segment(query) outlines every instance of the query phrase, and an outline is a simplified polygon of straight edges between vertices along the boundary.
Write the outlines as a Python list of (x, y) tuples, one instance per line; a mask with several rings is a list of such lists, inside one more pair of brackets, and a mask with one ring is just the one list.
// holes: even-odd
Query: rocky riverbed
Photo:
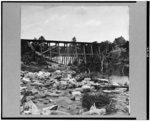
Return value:
[(90, 76), (90, 74), (84, 73), (78, 73), (68, 67), (64, 67), (58, 68), (56, 66), (55, 69), (48, 69), (46, 70), (40, 69), (37, 71), (30, 71), (23, 68), (20, 75), (20, 114), (25, 115), (31, 115), (35, 114), (40, 115), (112, 115), (116, 114), (125, 115), (130, 115), (129, 106), (129, 92), (128, 85), (124, 84), (116, 83), (114, 81), (110, 81), (109, 78), (101, 78), (97, 76)]

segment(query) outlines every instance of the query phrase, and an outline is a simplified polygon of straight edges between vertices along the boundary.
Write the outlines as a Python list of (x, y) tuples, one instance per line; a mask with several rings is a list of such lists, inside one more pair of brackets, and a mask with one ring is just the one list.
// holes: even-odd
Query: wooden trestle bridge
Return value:
[(86, 63), (88, 62), (88, 58), (92, 58), (100, 54), (100, 45), (99, 43), (93, 44), (95, 43), (85, 42), (77, 42), (65, 41), (47, 40), (41, 40), (25, 39), (21, 39), (21, 44), (28, 44), (28, 45), (35, 53), (44, 57), (51, 60), (55, 61), (55, 62), (67, 65), (69, 63), (71, 63), (75, 61), (73, 60), (77, 60), (79, 63), (83, 61)]

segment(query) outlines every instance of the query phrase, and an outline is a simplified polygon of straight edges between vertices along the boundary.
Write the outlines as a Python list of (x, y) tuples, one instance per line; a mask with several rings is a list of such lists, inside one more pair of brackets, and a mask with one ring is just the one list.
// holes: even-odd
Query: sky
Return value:
[(129, 40), (129, 10), (128, 6), (33, 6), (25, 5), (21, 7), (21, 38), (24, 39), (33, 39), (34, 37), (38, 38), (42, 35), (44, 36), (46, 40), (48, 40), (71, 41), (74, 36), (76, 37), (77, 41), (84, 42), (92, 42), (96, 41), (99, 42), (103, 41), (108, 40), (112, 42), (116, 38), (122, 36), (127, 40)]

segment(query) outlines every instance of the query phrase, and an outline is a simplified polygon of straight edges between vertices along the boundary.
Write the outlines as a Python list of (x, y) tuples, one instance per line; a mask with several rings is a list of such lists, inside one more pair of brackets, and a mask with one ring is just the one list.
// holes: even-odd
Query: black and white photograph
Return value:
[(117, 115), (126, 116), (130, 116), (130, 97), (129, 92), (130, 88), (129, 61), (129, 47), (130, 43), (129, 30), (130, 20), (129, 13), (129, 6), (113, 6), (87, 5), (65, 5), (49, 4), (47, 5), (21, 5), (21, 32), (20, 32), (21, 48), (20, 65), (21, 63), (20, 74), (20, 108), (19, 113), (22, 115), (40, 115), (55, 116), (59, 115), (69, 116), (73, 115), (80, 116), (95, 116), (100, 117)]

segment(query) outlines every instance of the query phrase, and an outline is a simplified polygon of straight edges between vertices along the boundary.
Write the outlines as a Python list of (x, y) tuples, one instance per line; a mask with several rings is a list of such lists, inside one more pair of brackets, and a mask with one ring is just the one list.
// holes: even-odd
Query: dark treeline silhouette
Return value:
[[(83, 61), (79, 63), (78, 62), (76, 58), (73, 63), (69, 63), (69, 65), (78, 67), (79, 71), (83, 72), (87, 71), (88, 73), (95, 72), (100, 72), (101, 74), (114, 75), (121, 75), (121, 76), (125, 75), (129, 76), (129, 41), (125, 40), (121, 35), (121, 37), (115, 38), (116, 39), (112, 42), (108, 41), (109, 40), (105, 41), (99, 43), (95, 41), (92, 44), (93, 49), (92, 49), (94, 56), (86, 55), (86, 58), (87, 62)], [(45, 59), (40, 56), (36, 55), (34, 51), (32, 50), (31, 49), (25, 41), (21, 41), (21, 60), (26, 63), (28, 64), (32, 61), (36, 61), (39, 64), (45, 64)], [(39, 42), (34, 42), (33, 45), (35, 49), (39, 52), (41, 52), (41, 47), (43, 52), (44, 51), (48, 50), (49, 46), (45, 43), (44, 42), (45, 38), (42, 36), (37, 39), (38, 38), (34, 38), (35, 41), (41, 41)], [(75, 47), (77, 47), (79, 52), (83, 53), (83, 49), (82, 45), (76, 45), (77, 40), (76, 37), (73, 37), (71, 46), (70, 53), (75, 53)], [(85, 45), (85, 49), (86, 53), (90, 53), (91, 49), (89, 45)], [(57, 49), (53, 51), (57, 53), (52, 54), (52, 57), (58, 56), (57, 52), (59, 51)], [(60, 48), (61, 53), (62, 52), (66, 52), (66, 50), (62, 45)], [(78, 56), (78, 59), (83, 60), (83, 56)], [(45, 55), (49, 55), (49, 53), (45, 53)]]
[[(122, 36), (117, 38), (112, 42), (108, 41), (104, 41), (100, 43), (96, 42), (93, 42), (93, 50), (94, 56), (86, 56), (87, 60), (88, 60), (87, 63), (84, 63), (84, 61), (80, 64), (79, 64), (76, 62), (73, 63), (77, 66), (78, 66), (81, 71), (94, 72), (100, 72), (101, 74), (114, 75), (119, 75), (123, 76), (125, 75), (129, 76), (129, 41), (125, 40)], [(89, 49), (86, 49), (87, 51), (91, 49), (87, 46), (85, 47)]]

